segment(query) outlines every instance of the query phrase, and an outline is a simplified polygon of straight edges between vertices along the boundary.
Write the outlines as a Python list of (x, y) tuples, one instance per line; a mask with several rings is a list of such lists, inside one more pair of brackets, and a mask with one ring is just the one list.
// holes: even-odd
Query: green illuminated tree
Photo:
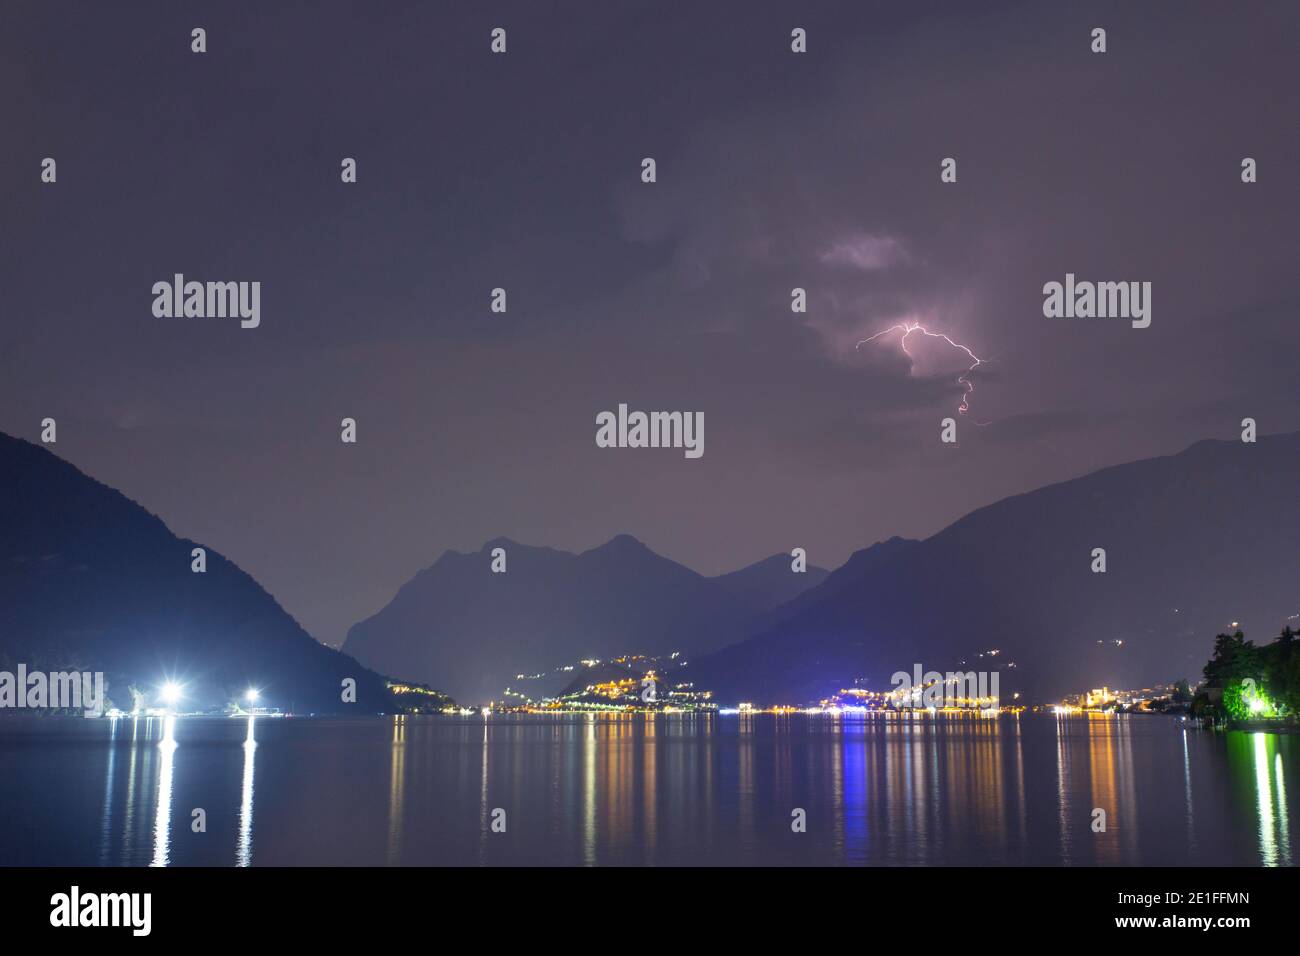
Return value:
[(1264, 717), (1293, 716), (1300, 714), (1300, 643), (1297, 632), (1288, 626), (1272, 644), (1256, 648), (1239, 630), (1233, 634), (1219, 634), (1215, 640), (1214, 655), (1204, 668), (1207, 691), (1222, 690), (1221, 701), (1217, 707), (1210, 703), (1213, 693), (1201, 694), (1193, 705), (1193, 712), (1198, 715), (1216, 712), (1236, 720)]
[(1216, 635), (1213, 655), (1202, 671), (1208, 688), (1227, 688), (1232, 681), (1250, 678), (1258, 681), (1262, 679), (1260, 652), (1252, 642), (1245, 640), (1243, 631), (1237, 630), (1233, 635), (1222, 634)]

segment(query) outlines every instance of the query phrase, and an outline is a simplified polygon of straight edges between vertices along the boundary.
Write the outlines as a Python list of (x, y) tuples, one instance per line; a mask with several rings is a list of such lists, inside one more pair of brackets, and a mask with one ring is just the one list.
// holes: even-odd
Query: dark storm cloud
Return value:
[[(714, 573), (798, 544), (825, 566), (882, 536), (927, 534), (988, 500), (1122, 460), (1173, 451), (1254, 415), (1266, 432), (1300, 427), (1282, 356), (1295, 355), (1295, 193), (1287, 164), (1296, 153), (1295, 8), (1287, 5), (842, 4), (801, 5), (366, 5), (15, 7), (0, 40), (7, 150), (0, 164), (6, 310), (0, 337), (0, 429), (31, 437), (43, 415), (60, 418), (59, 453), (244, 565), (320, 638), (333, 641), (445, 548), (474, 549), (493, 535), (576, 550), (625, 530), (698, 569)], [(705, 458), (596, 449), (594, 415), (618, 404), (705, 412)], [(262, 328), (152, 317), (148, 288), (173, 274), (263, 282)], [(1041, 286), (1065, 275), (1153, 282), (1154, 324), (1044, 319)], [(938, 444), (939, 423), (961, 400), (959, 355), (923, 342), (911, 363), (891, 338), (858, 349), (862, 338), (908, 319), (932, 323), (988, 361), (974, 375), (976, 390), (956, 450)], [(510, 29), (510, 53), (490, 57), (486, 35), (498, 23)], [(788, 53), (789, 29), (808, 27), (810, 54)], [(58, 157), (59, 184), (38, 184), (38, 161)], [(209, 29), (209, 54), (188, 52), (191, 26)], [(358, 419), (359, 445), (339, 444), (338, 420)], [(1090, 54), (1088, 30), (1107, 26), (1110, 52)], [(338, 183), (341, 157), (358, 157), (359, 183)], [(1243, 155), (1260, 160), (1260, 183), (1239, 183)], [(639, 183), (641, 157), (658, 159), (659, 183)], [(506, 287), (510, 312), (489, 314), (488, 293)], [(958, 159), (958, 183), (938, 182), (942, 157)], [(808, 289), (809, 314), (790, 313), (793, 286)]]

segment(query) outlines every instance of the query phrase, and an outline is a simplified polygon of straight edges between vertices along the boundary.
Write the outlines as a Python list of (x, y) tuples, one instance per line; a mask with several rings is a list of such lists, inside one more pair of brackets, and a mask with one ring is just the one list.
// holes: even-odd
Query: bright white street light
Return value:
[(164, 703), (171, 705), (175, 705), (182, 698), (182, 685), (173, 681), (167, 681), (161, 689), (161, 697)]
[(254, 703), (258, 701), (260, 697), (260, 692), (255, 688), (251, 688), (246, 691), (245, 698), (247, 702)]

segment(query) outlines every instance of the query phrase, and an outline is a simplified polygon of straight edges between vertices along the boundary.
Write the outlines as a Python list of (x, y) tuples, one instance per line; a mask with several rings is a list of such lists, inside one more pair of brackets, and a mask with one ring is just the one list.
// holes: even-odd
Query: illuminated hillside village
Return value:
[[(996, 679), (991, 692), (979, 693), (951, 674), (910, 687), (896, 687), (889, 690), (871, 689), (858, 682), (816, 702), (759, 705), (749, 702), (725, 703), (714, 700), (712, 690), (696, 687), (683, 673), (688, 661), (678, 652), (660, 658), (629, 654), (606, 661), (586, 659), (547, 672), (516, 676), (516, 683), (505, 690), (502, 699), (491, 704), (492, 712), (540, 714), (575, 713), (697, 713), (742, 714), (933, 713), (989, 716), (1020, 713), (1028, 709), (1016, 692), (1004, 701), (996, 692)], [(1186, 681), (1128, 690), (1089, 689), (1050, 705), (1037, 705), (1033, 709), (1059, 713), (1106, 712), (1165, 712), (1192, 700)], [(556, 681), (559, 677), (566, 685), (554, 695), (531, 692), (532, 685)]]
[[(979, 718), (1030, 711), (1057, 715), (1130, 713), (1179, 715), (1221, 726), (1262, 725), (1294, 727), (1300, 706), (1300, 654), (1294, 653), (1297, 632), (1288, 627), (1276, 641), (1258, 648), (1239, 631), (1216, 637), (1214, 655), (1204, 668), (1204, 680), (1195, 686), (1184, 680), (1133, 689), (1090, 688), (1053, 703), (1024, 702), (1019, 693), (999, 695), (999, 672), (914, 672), (914, 677), (886, 690), (871, 688), (863, 679), (815, 702), (765, 703), (716, 701), (713, 692), (690, 681), (686, 658), (677, 651), (663, 656), (626, 655), (607, 660), (585, 659), (536, 674), (518, 674), (499, 700), (470, 707), (427, 685), (407, 681), (387, 680), (392, 713), (457, 715), (528, 714), (709, 714), (950, 715)], [(133, 714), (218, 713), (290, 716), (278, 706), (268, 706), (254, 687), (231, 701), (224, 711), (183, 710), (184, 687), (167, 681), (153, 700), (133, 686)], [(981, 652), (978, 657), (997, 657), (997, 649)], [(121, 716), (123, 712), (113, 707), (106, 716)]]

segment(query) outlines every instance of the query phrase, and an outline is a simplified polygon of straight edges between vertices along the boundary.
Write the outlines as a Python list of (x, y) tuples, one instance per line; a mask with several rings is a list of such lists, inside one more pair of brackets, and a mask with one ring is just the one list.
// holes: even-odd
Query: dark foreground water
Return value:
[[(751, 717), (398, 718), (350, 720), (171, 718), (102, 720), (12, 719), (0, 720), (0, 863), (11, 865), (581, 864), (1206, 864), (1291, 865), (1300, 785), (1300, 737), (1199, 731), (1166, 717), (889, 718)], [(1093, 832), (1094, 808), (1106, 810), (1106, 832)], [(206, 812), (206, 833), (192, 831), (195, 807)], [(806, 813), (806, 833), (791, 831), (795, 808)], [(505, 833), (491, 831), (496, 809), (504, 810)]]

